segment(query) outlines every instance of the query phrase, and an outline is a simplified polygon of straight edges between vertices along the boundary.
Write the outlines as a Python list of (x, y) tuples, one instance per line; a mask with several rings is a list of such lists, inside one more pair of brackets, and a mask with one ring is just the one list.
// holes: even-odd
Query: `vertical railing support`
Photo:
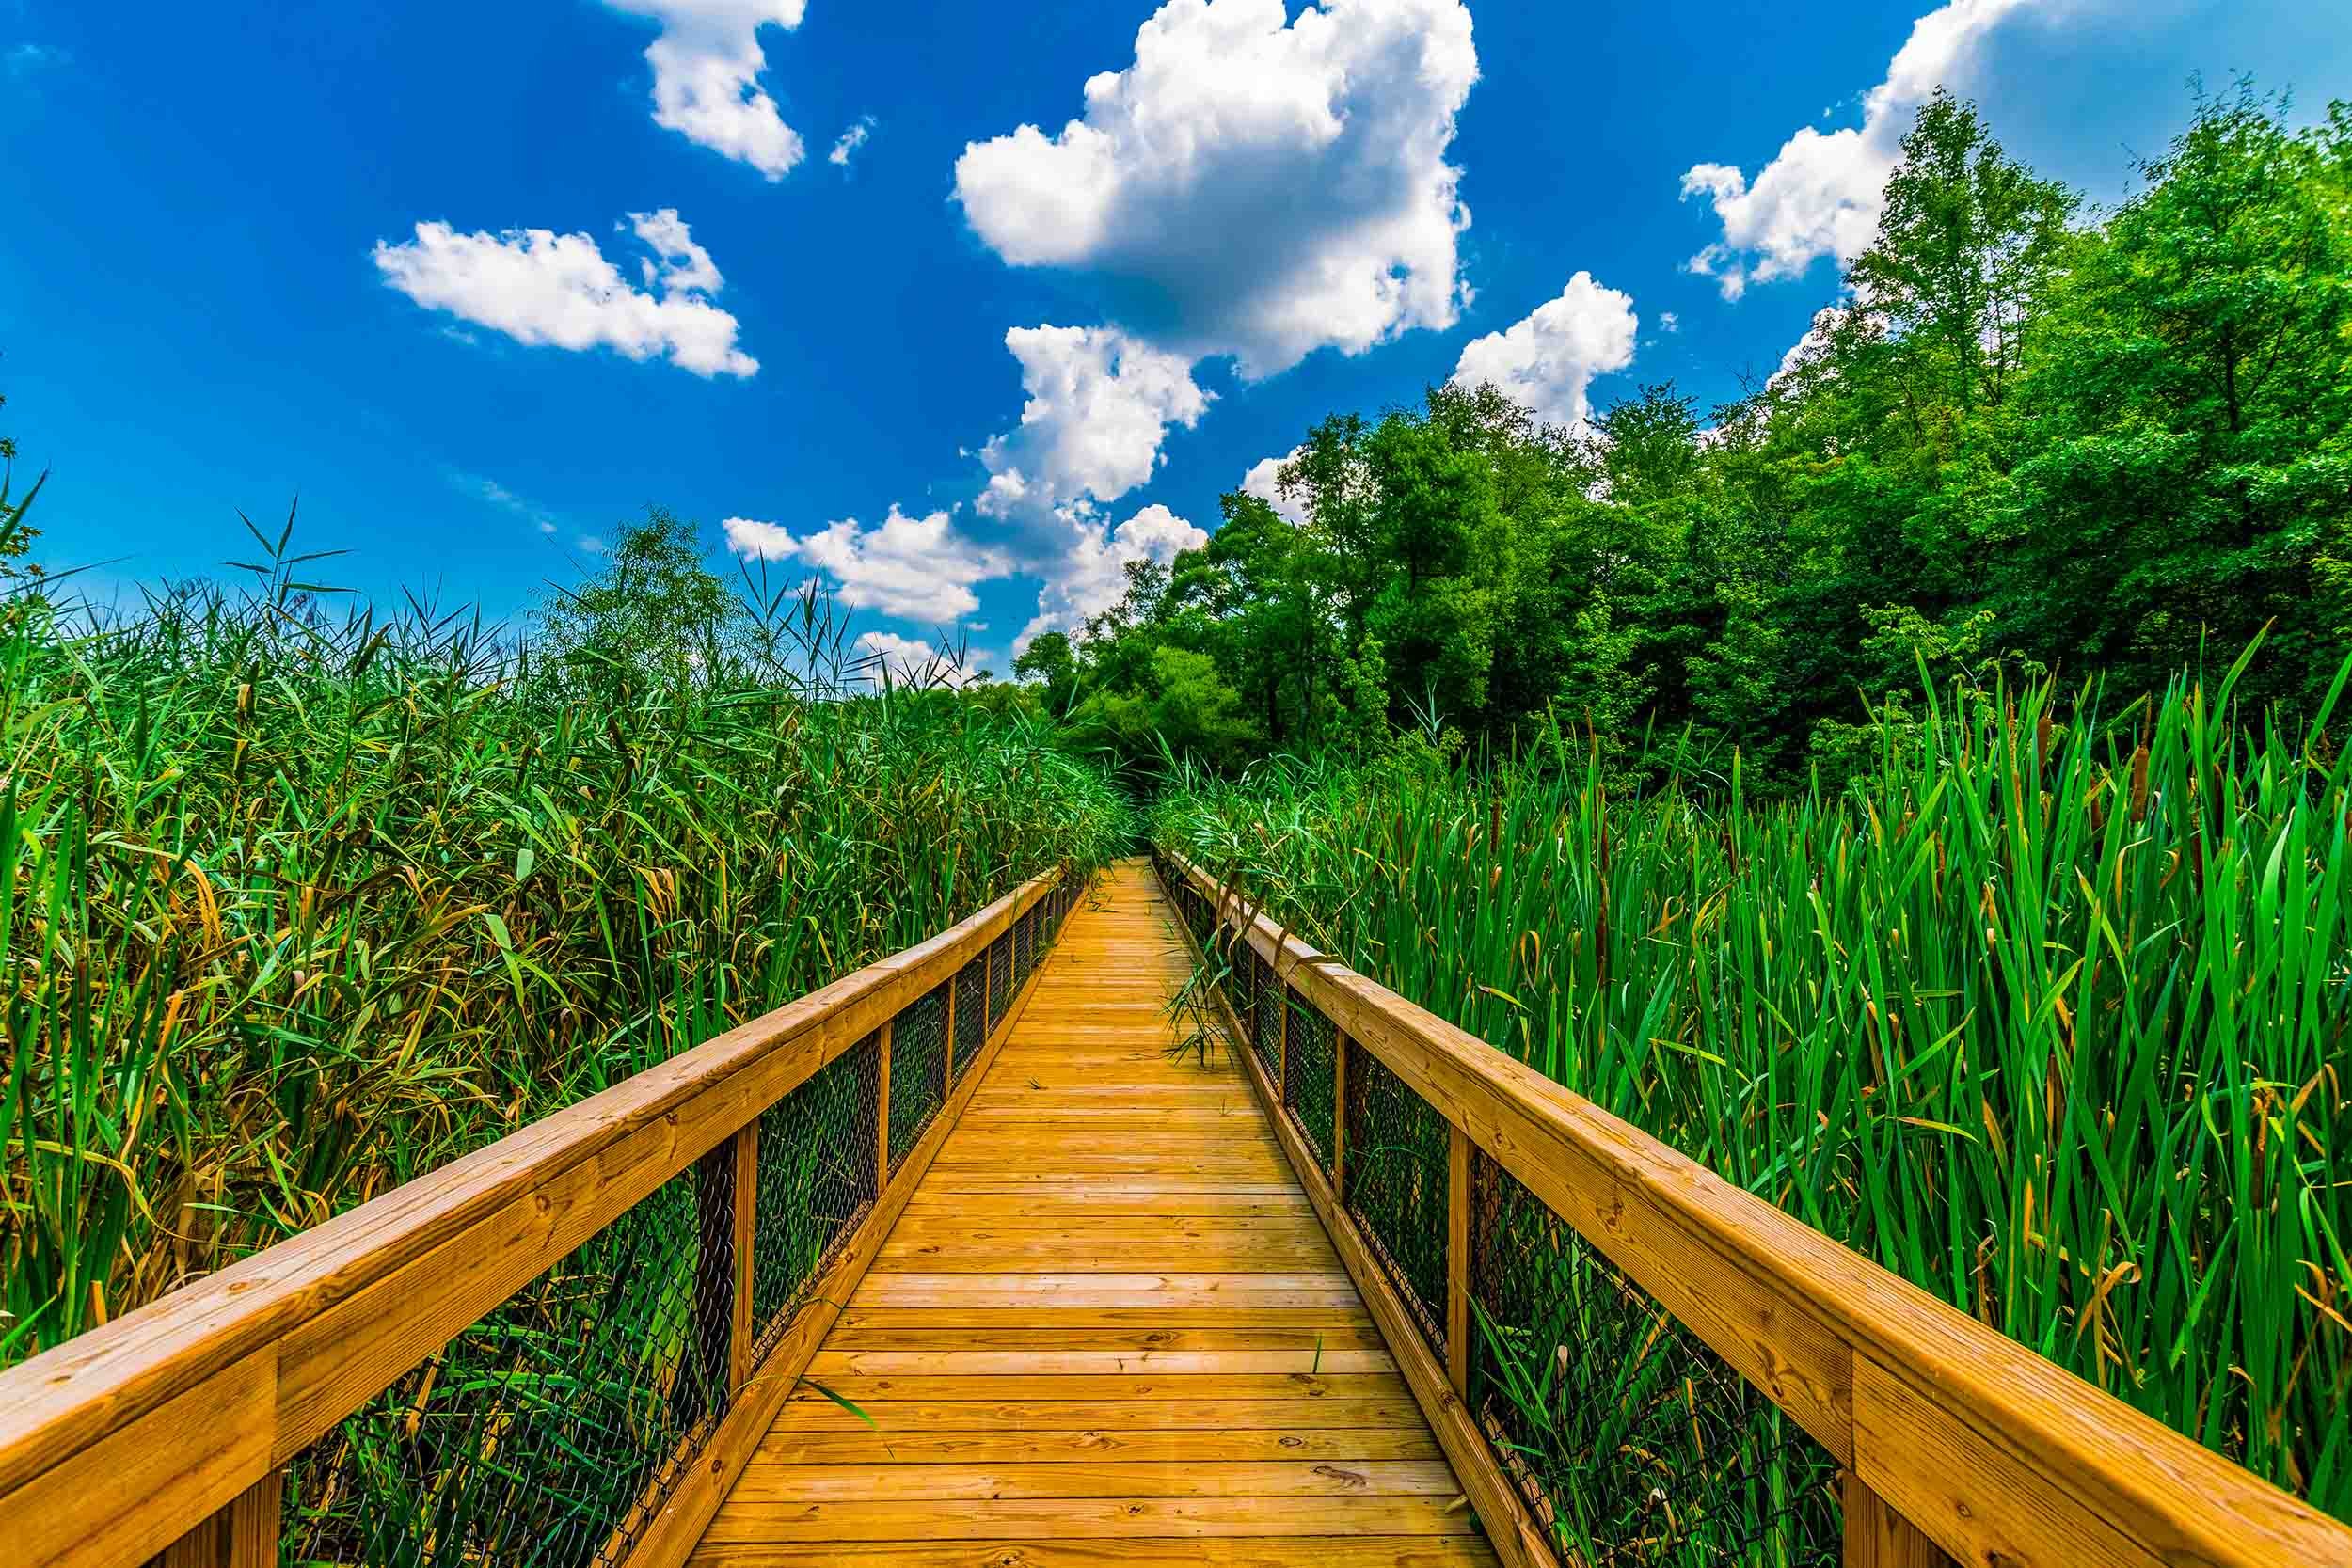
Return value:
[[(1288, 983), (1270, 960), (1267, 965), (1268, 979), (1276, 993), (1278, 1026), (1275, 1082), (1278, 1115), (1284, 1114), (1289, 1101), (1287, 1087), (1288, 1040), (1291, 1010)], [(1263, 1001), (1262, 994), (1255, 1003), (1262, 1006)]]
[(1844, 1507), (1843, 1568), (1958, 1568), (1957, 1562), (1859, 1477), (1852, 1468), (1844, 1474), (1843, 1496)]
[(944, 985), (946, 999), (944, 1022), (945, 1032), (942, 1069), (942, 1085), (943, 1105), (952, 1092), (955, 1082), (959, 980), (961, 970), (950, 973)]
[(687, 1354), (695, 1371), (682, 1391), (682, 1425), (691, 1430), (697, 1421), (723, 1408), (735, 1385), (736, 1332), (740, 1265), (737, 1243), (740, 1218), (737, 1199), (738, 1151), (732, 1136), (710, 1148), (693, 1166), (698, 1235)]
[(1343, 1207), (1346, 1200), (1347, 1113), (1349, 1038), (1343, 1030), (1335, 1030), (1332, 1134), (1332, 1164), (1331, 1180), (1333, 1197)]
[(730, 1141), (734, 1163), (733, 1197), (734, 1276), (730, 1337), (729, 1392), (740, 1390), (750, 1380), (754, 1349), (753, 1303), (753, 1273), (757, 1196), (757, 1156), (760, 1122), (756, 1117), (735, 1133)]
[(878, 1165), (875, 1191), (878, 1195), (887, 1190), (891, 1174), (891, 1101), (892, 1049), (895, 1020), (887, 1021), (881, 1027), (878, 1043), (878, 1108), (879, 1125), (877, 1144)]
[(1448, 1229), (1446, 1250), (1446, 1356), (1449, 1381), (1456, 1397), (1467, 1400), (1470, 1345), (1470, 1142), (1460, 1125), (1449, 1122), (1450, 1134), (1448, 1166)]
[(282, 1470), (272, 1472), (229, 1502), (164, 1551), (159, 1560), (160, 1568), (274, 1568), (278, 1560), (284, 1474)]

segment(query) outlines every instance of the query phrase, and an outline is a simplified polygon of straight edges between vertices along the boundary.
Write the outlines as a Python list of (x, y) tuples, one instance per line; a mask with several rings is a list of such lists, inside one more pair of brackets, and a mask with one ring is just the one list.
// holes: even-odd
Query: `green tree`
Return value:
[(540, 612), (539, 652), (566, 683), (599, 691), (623, 690), (653, 685), (694, 682), (739, 651), (746, 626), (741, 604), (723, 582), (707, 570), (696, 527), (656, 505), (640, 521), (624, 526), (594, 572), (579, 586), (561, 589)]
[(2278, 696), (2313, 689), (2342, 621), (2324, 560), (2344, 538), (2352, 495), (2352, 223), (2347, 217), (2343, 106), (2324, 131), (2297, 135), (2286, 124), (2283, 105), (2242, 88), (2229, 99), (2199, 98), (2192, 121), (2165, 155), (2139, 166), (2147, 186), (2080, 244), (2064, 297), (2046, 324), (2037, 397), (2052, 439), (2022, 467), (2011, 525), (2018, 543), (2006, 615), (2042, 657), (2153, 673), (2195, 657), (2205, 641), (2233, 652), (2275, 620), (2273, 654), (2249, 690)]

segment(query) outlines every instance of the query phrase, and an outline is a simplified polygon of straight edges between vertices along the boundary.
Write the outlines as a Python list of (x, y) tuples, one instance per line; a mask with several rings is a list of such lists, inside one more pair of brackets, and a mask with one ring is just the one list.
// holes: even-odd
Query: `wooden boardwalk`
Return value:
[(1233, 1060), (1171, 1059), (1168, 1001), (1188, 974), (1183, 941), (1147, 865), (1118, 866), (1050, 954), (1027, 1006), (843, 1315), (710, 1525), (691, 1561), (706, 1568), (834, 1564), (1044, 1568), (1085, 1562), (1432, 1568), (1495, 1561), (1443, 1456)]

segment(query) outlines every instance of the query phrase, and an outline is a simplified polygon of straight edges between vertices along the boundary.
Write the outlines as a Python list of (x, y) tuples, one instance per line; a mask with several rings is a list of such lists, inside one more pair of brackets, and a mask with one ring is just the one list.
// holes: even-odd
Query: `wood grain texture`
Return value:
[(1236, 1060), (1175, 1059), (1165, 1007), (1191, 963), (1148, 867), (1126, 865), (1077, 913), (1041, 969), (1019, 1022), (809, 1369), (809, 1384), (783, 1403), (691, 1560), (698, 1564), (1186, 1562), (1492, 1564), (1461, 1489)]
[(2018, 1568), (2269, 1568), (2277, 1563), (2352, 1565), (2352, 1530), (1853, 1253), (1480, 1040), (1297, 942), (1192, 864), (1178, 869), (1359, 1050), (1370, 1052), (1776, 1403), (1940, 1550), (1962, 1563)]

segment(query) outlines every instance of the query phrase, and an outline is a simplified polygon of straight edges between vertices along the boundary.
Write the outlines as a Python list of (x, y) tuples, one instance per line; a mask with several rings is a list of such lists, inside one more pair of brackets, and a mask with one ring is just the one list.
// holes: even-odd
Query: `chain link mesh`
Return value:
[(758, 1144), (753, 1264), (753, 1329), (763, 1348), (789, 1320), (813, 1284), (879, 1196), (878, 1145), (881, 1089), (879, 1032), (869, 1035), (762, 1113)]
[(1247, 1022), (1261, 1062), (1264, 1064), (1270, 1080), (1279, 1084), (1281, 1075), (1282, 1021), (1287, 989), (1271, 965), (1251, 946), (1247, 949), (1248, 960), (1251, 971), (1253, 1002)]
[(977, 1060), (987, 1034), (985, 953), (967, 961), (955, 976), (955, 1037), (952, 1060), (954, 1078), (959, 1085)]
[(922, 1137), (945, 1104), (947, 1063), (947, 987), (944, 983), (901, 1010), (894, 1021), (890, 1061), (889, 1156), (893, 1173)]
[(1433, 1349), (1444, 1348), (1450, 1130), (1445, 1118), (1367, 1050), (1351, 1054), (1347, 1100), (1346, 1204), (1413, 1310)]
[(617, 1562), (724, 1411), (733, 1288), (733, 1148), (726, 1144), (665, 1184), (312, 1444), (288, 1468), (281, 1560), (405, 1568), (493, 1562), (560, 1568)]
[(1565, 1559), (1594, 1568), (1774, 1568), (1837, 1561), (1842, 1535), (1838, 1465), (1825, 1450), (1492, 1159), (1473, 1152), (1470, 1290), (1475, 1303), (1470, 1403)]
[(1034, 960), (1034, 935), (1029, 911), (1025, 911), (1013, 920), (1010, 928), (1012, 950), (1011, 970), (1015, 993), (1026, 984)]
[(1295, 990), (1290, 990), (1286, 1061), (1283, 1088), (1283, 1101), (1325, 1172), (1331, 1171), (1336, 1088), (1335, 1080), (1338, 1031), (1330, 1021)]
[(1008, 930), (997, 937), (988, 949), (989, 977), (988, 1018), (992, 1032), (1002, 1020), (1009, 1008), (1014, 989), (1012, 978), (1011, 933)]

